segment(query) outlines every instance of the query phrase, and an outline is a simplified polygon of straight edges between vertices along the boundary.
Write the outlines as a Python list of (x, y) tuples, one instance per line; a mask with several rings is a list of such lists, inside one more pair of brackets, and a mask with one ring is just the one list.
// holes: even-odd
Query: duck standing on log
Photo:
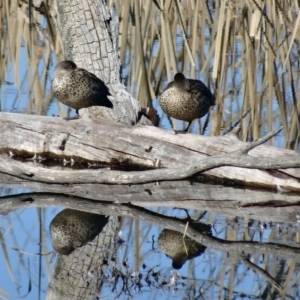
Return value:
[(210, 91), (202, 81), (198, 80), (191, 79), (187, 79), (182, 73), (177, 73), (174, 77), (174, 81), (170, 82), (166, 88), (161, 95), (160, 100), (160, 105), (162, 109), (165, 113), (171, 117), (176, 119), (185, 121), (189, 123), (187, 128), (184, 130), (175, 130), (175, 134), (180, 133), (187, 133), (193, 120), (200, 118), (204, 116), (209, 112), (210, 106), (215, 105), (215, 98)]
[(110, 108), (113, 108), (113, 103), (107, 98), (110, 94), (108, 88), (103, 81), (93, 74), (82, 68), (78, 68), (74, 62), (69, 60), (65, 60), (56, 65), (54, 72), (54, 77), (52, 83), (52, 95), (64, 104), (72, 108), (76, 109), (76, 113), (78, 114), (78, 109), (85, 108), (92, 106), (102, 106)]

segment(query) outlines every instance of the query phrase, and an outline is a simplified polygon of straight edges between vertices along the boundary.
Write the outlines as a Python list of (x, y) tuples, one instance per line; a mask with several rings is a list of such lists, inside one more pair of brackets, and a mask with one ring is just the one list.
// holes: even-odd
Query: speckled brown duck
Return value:
[(171, 117), (176, 119), (185, 121), (189, 123), (187, 129), (180, 131), (175, 131), (175, 133), (184, 133), (188, 132), (190, 126), (193, 120), (200, 118), (204, 116), (208, 113), (211, 106), (215, 105), (215, 98), (210, 91), (202, 81), (198, 80), (191, 79), (187, 79), (182, 73), (177, 73), (174, 77), (174, 81), (170, 82), (166, 88), (161, 95), (160, 100), (160, 105), (162, 109), (165, 113)]
[(69, 60), (65, 60), (56, 65), (54, 72), (54, 77), (52, 83), (52, 95), (64, 104), (72, 108), (76, 109), (77, 115), (79, 109), (94, 106), (102, 106), (112, 108), (114, 104), (107, 98), (110, 94), (108, 88), (103, 81), (93, 74), (82, 68), (78, 68), (74, 62)]
[(102, 231), (103, 227), (107, 224), (108, 218), (102, 215), (95, 214), (69, 209), (65, 209), (56, 215), (52, 221), (50, 225), (50, 232), (52, 239), (52, 244), (55, 251), (63, 255), (67, 255), (73, 252), (77, 248), (81, 247), (87, 243), (92, 240)]
[[(183, 234), (179, 232), (167, 229), (163, 229), (158, 238), (158, 245), (166, 255), (172, 259), (172, 267), (175, 269), (179, 269), (183, 266), (186, 261), (201, 255), (203, 254), (206, 248), (205, 246), (186, 236), (183, 239)], [(211, 236), (211, 226), (203, 223), (197, 223), (192, 225), (196, 230), (209, 236)]]

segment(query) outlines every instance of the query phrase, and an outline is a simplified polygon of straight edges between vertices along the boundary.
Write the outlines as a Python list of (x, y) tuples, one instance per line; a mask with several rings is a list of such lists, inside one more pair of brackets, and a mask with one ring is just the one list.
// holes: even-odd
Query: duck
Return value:
[(108, 88), (102, 80), (92, 73), (82, 68), (78, 68), (75, 62), (68, 60), (64, 60), (56, 65), (54, 72), (51, 89), (52, 95), (62, 103), (76, 110), (78, 116), (78, 109), (85, 108), (92, 106), (101, 106), (109, 108), (113, 108), (113, 105), (107, 96), (111, 95)]
[(209, 112), (211, 106), (215, 106), (215, 97), (208, 88), (202, 81), (193, 79), (189, 79), (185, 77), (183, 73), (176, 73), (174, 77), (174, 81), (170, 82), (164, 90), (161, 95), (160, 100), (160, 105), (162, 110), (169, 116), (176, 119), (188, 122), (187, 128), (183, 130), (175, 130), (175, 134), (180, 133), (187, 133), (193, 121), (196, 119), (202, 118), (204, 116)]

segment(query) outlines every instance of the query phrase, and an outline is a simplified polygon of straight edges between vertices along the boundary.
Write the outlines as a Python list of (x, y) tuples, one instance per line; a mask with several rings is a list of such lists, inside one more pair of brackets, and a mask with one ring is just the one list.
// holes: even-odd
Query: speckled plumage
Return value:
[[(158, 238), (158, 243), (159, 247), (163, 250), (166, 255), (172, 259), (172, 267), (175, 269), (179, 269), (183, 266), (186, 261), (201, 255), (205, 251), (206, 247), (205, 246), (186, 236), (183, 239), (183, 234), (179, 232), (167, 229), (164, 229), (160, 234)], [(189, 225), (199, 232), (206, 234), (206, 235), (211, 236), (211, 226), (203, 223), (194, 223)]]
[(185, 132), (188, 131), (189, 127), (193, 120), (203, 117), (207, 114), (211, 106), (215, 105), (215, 98), (210, 91), (202, 81), (198, 80), (191, 79), (187, 79), (182, 73), (177, 73), (174, 77), (174, 81), (170, 82), (166, 88), (161, 95), (160, 100), (160, 105), (163, 111), (168, 115), (173, 118), (189, 122), (189, 124)]
[(52, 244), (55, 251), (63, 255), (67, 255), (71, 253), (76, 249), (84, 245), (95, 238), (101, 231), (107, 222), (108, 218), (102, 215), (93, 214), (85, 212), (69, 209), (65, 209), (56, 215), (52, 221), (50, 225), (50, 232), (52, 239)]
[(93, 74), (84, 69), (80, 68), (72, 61), (65, 60), (61, 62), (55, 67), (54, 76), (52, 83), (52, 92), (53, 96), (63, 103), (76, 110), (77, 114), (79, 109), (94, 106), (104, 106), (110, 108), (114, 107), (112, 103), (108, 98), (108, 95), (110, 95), (108, 87), (104, 83), (104, 82)]

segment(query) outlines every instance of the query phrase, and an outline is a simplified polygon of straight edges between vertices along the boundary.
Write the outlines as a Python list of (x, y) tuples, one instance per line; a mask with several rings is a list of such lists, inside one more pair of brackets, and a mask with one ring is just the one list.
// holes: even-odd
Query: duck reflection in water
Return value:
[(50, 232), (52, 239), (52, 244), (55, 251), (60, 254), (65, 255), (71, 254), (75, 249), (81, 247), (94, 239), (102, 230), (108, 221), (108, 217), (101, 215), (84, 212), (70, 209), (65, 209), (56, 215), (52, 221), (50, 225)]
[[(184, 238), (182, 233), (168, 229), (164, 229), (160, 234), (158, 238), (158, 244), (165, 254), (172, 259), (172, 267), (175, 269), (179, 269), (183, 266), (186, 261), (194, 258), (199, 256), (204, 252), (206, 248), (205, 246), (186, 236)], [(211, 230), (211, 226), (203, 223), (193, 223), (189, 225), (195, 229), (195, 230), (208, 236), (212, 236)]]

